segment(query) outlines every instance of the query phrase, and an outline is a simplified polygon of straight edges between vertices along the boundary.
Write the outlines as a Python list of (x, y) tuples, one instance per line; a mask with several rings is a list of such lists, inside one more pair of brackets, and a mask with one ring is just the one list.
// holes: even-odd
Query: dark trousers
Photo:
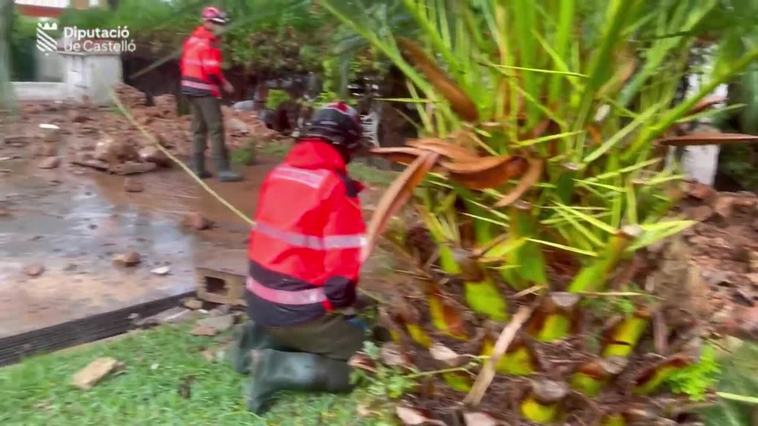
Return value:
[(262, 327), (277, 349), (290, 352), (306, 352), (320, 355), (331, 359), (347, 361), (358, 351), (362, 349), (363, 343), (366, 338), (366, 333), (364, 329), (348, 321), (346, 316), (336, 313), (330, 313), (316, 320), (301, 324), (291, 326), (275, 327)]
[(225, 144), (224, 137), (224, 122), (222, 113), (220, 100), (212, 96), (187, 96), (192, 110), (192, 129), (193, 137), (192, 154), (195, 159), (203, 157), (207, 148), (207, 140), (210, 136), (212, 156), (218, 168), (228, 168), (228, 151)]

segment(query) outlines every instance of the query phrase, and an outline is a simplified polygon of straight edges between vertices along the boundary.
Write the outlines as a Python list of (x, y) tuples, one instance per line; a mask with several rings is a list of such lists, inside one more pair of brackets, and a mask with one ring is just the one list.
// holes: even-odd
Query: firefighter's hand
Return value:
[(224, 80), (223, 83), (223, 89), (226, 93), (230, 94), (234, 93), (234, 88), (232, 84), (227, 80)]

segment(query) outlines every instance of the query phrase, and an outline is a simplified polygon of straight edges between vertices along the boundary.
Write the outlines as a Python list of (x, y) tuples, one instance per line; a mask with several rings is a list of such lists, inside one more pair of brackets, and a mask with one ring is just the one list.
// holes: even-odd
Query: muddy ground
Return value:
[[(147, 172), (124, 176), (76, 164), (83, 153), (89, 153), (108, 134), (137, 145), (141, 136), (110, 109), (72, 107), (60, 104), (23, 105), (20, 116), (4, 120), (0, 152), (0, 338), (193, 290), (196, 284), (194, 266), (232, 265), (244, 271), (248, 225), (210, 196), (179, 168), (159, 166)], [(254, 211), (258, 186), (277, 159), (261, 157), (256, 160), (256, 165), (240, 168), (246, 178), (243, 182), (221, 184), (214, 180), (207, 181), (212, 188), (248, 216)], [(140, 254), (141, 262), (132, 268), (114, 264), (113, 257), (132, 251)], [(210, 229), (199, 231), (187, 225), (187, 217), (198, 214), (214, 223)], [(189, 139), (174, 139), (171, 150), (181, 156), (189, 145)], [(53, 124), (60, 127), (53, 141), (39, 124)], [(168, 275), (160, 276), (150, 272), (163, 265), (171, 268)], [(271, 138), (265, 129), (255, 136)], [(115, 165), (124, 164), (123, 159), (116, 159)], [(149, 162), (138, 159), (135, 163), (144, 164)]]

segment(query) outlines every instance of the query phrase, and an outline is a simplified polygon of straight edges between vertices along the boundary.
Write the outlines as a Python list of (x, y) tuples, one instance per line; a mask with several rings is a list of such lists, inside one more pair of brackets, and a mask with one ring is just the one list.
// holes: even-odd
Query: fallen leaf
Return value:
[(403, 367), (407, 368), (413, 365), (412, 364), (407, 354), (403, 352), (403, 351), (398, 344), (390, 342), (383, 345), (380, 350), (380, 357), (383, 364), (393, 367)]
[(420, 149), (408, 147), (384, 147), (380, 148), (373, 148), (369, 151), (372, 155), (376, 155), (384, 158), (390, 161), (403, 164), (409, 164), (411, 163), (424, 153), (424, 151)]
[(440, 343), (434, 343), (429, 349), (430, 354), (434, 359), (445, 363), (451, 366), (458, 365), (461, 360), (462, 356), (454, 351), (448, 347)]
[(429, 418), (418, 410), (409, 407), (397, 406), (396, 409), (396, 414), (398, 418), (402, 421), (404, 425), (408, 426), (425, 425), (440, 425), (444, 426), (446, 424), (440, 421), (434, 420)]
[(485, 413), (479, 412), (471, 412), (465, 413), (463, 415), (465, 426), (496, 426), (500, 424), (496, 419), (489, 415)]
[(444, 157), (457, 162), (467, 162), (476, 161), (480, 158), (475, 151), (438, 139), (426, 138), (424, 139), (420, 139), (408, 141), (407, 145), (418, 149), (434, 152)]

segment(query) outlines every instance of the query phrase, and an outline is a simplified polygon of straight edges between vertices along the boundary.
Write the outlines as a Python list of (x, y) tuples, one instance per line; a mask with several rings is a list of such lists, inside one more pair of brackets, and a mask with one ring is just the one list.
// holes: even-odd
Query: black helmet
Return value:
[(314, 113), (302, 136), (305, 137), (319, 137), (327, 140), (334, 145), (341, 147), (349, 151), (353, 151), (359, 148), (361, 144), (362, 132), (362, 127), (358, 112), (353, 108), (342, 101), (338, 101), (326, 105)]

